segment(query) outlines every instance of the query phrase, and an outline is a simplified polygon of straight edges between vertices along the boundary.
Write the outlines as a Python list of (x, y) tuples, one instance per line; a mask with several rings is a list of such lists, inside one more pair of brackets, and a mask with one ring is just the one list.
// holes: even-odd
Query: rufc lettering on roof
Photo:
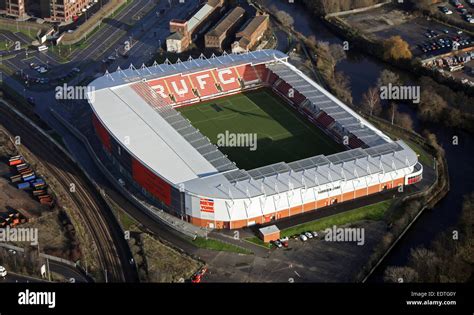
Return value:
[(205, 90), (209, 86), (214, 86), (216, 82), (223, 86), (235, 83), (236, 81), (236, 76), (230, 68), (224, 69), (212, 69), (200, 75), (192, 74), (188, 74), (154, 80), (148, 83), (151, 88), (160, 96), (164, 98), (169, 98), (167, 91), (172, 94), (184, 95), (193, 89)]

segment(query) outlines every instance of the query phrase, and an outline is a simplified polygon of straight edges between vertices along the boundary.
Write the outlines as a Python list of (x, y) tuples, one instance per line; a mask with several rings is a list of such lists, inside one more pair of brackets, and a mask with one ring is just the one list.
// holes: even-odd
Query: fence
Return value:
[[(75, 268), (78, 266), (74, 262), (58, 257), (43, 253), (39, 253), (39, 257), (50, 260), (58, 262)], [(6, 248), (10, 250), (15, 250), (13, 251), (24, 253), (25, 249), (21, 247), (16, 246), (9, 244), (4, 243), (0, 243), (0, 247)]]

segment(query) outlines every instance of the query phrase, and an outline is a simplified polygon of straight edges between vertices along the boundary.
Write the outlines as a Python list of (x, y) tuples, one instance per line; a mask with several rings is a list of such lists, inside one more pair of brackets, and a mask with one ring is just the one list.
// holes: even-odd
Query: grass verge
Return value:
[(246, 241), (265, 248), (270, 249), (272, 246), (272, 244), (263, 242), (259, 237), (255, 236), (253, 237), (252, 237), (244, 239)]
[(381, 220), (392, 203), (392, 200), (387, 200), (381, 202), (334, 215), (317, 220), (297, 225), (281, 231), (281, 237), (289, 236), (288, 237), (307, 231), (320, 231), (333, 226), (334, 225), (340, 226), (362, 220), (372, 220), (376, 221)]

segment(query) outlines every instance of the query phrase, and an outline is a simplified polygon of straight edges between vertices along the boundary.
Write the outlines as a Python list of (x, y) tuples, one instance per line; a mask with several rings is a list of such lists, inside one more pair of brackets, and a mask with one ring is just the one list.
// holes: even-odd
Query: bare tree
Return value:
[(407, 267), (399, 267), (389, 266), (391, 267), (387, 267), (384, 273), (384, 281), (387, 282), (399, 283), (403, 282), (404, 283), (408, 283), (417, 282), (419, 277), (417, 271), (416, 272), (413, 268)]
[(281, 11), (277, 11), (275, 15), (278, 20), (284, 27), (291, 28), (293, 27), (294, 21), (293, 17), (286, 12), (279, 10)]
[(380, 101), (380, 97), (378, 89), (374, 87), (370, 88), (369, 88), (367, 92), (363, 94), (363, 97), (361, 107), (363, 111), (367, 113), (371, 116), (374, 115), (379, 116), (382, 111), (382, 109)]
[(395, 73), (387, 69), (384, 69), (381, 73), (377, 81), (377, 86), (386, 86), (390, 84), (390, 83), (393, 85), (397, 85), (401, 84), (401, 82), (399, 76)]

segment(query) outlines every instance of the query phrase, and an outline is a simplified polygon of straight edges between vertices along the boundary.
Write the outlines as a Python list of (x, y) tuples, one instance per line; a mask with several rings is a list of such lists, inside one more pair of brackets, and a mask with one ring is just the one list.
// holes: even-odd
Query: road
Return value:
[(96, 245), (100, 264), (106, 280), (117, 282), (133, 282), (138, 281), (136, 268), (130, 264), (132, 255), (119, 225), (108, 206), (92, 185), (82, 173), (80, 169), (76, 166), (66, 156), (44, 137), (38, 134), (36, 130), (9, 110), (1, 102), (0, 111), (0, 122), (13, 134), (20, 136), (24, 145), (41, 161), (50, 174), (64, 187), (70, 188), (73, 183), (75, 190), (69, 195), (79, 213)]

